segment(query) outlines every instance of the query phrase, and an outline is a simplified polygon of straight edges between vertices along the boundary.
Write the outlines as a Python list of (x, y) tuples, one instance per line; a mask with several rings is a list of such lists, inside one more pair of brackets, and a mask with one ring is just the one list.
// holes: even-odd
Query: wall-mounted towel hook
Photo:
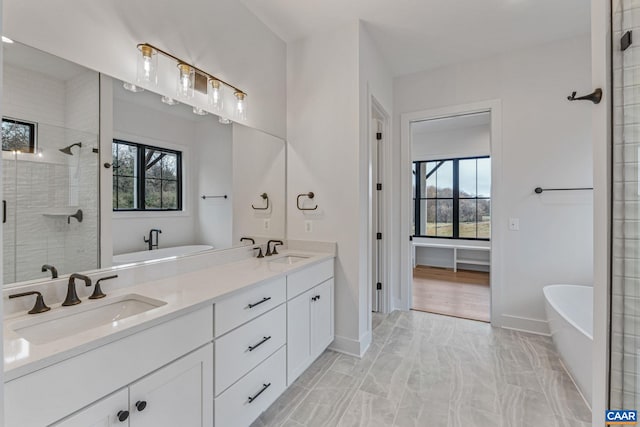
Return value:
[(255, 210), (268, 210), (269, 208), (269, 198), (267, 194), (268, 193), (263, 193), (259, 196), (264, 200), (266, 200), (266, 207), (261, 207), (263, 208), (257, 207), (255, 207), (252, 203), (251, 207)]
[(570, 101), (586, 100), (591, 101), (595, 104), (599, 104), (602, 100), (603, 92), (601, 88), (596, 88), (595, 91), (588, 95), (583, 96), (579, 97), (576, 97), (577, 92), (573, 91), (571, 95), (566, 98)]
[(316, 206), (312, 208), (307, 208), (301, 207), (300, 202), (300, 198), (302, 197), (306, 197), (310, 199), (314, 199), (315, 195), (312, 191), (308, 193), (303, 193), (298, 195), (297, 198), (297, 208), (302, 211), (305, 211), (316, 210), (318, 207), (317, 203)]

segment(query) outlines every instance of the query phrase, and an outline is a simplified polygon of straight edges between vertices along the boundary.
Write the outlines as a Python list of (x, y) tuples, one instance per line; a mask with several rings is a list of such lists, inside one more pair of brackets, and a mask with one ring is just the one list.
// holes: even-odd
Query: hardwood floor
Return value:
[(422, 266), (417, 266), (413, 273), (413, 304), (412, 309), (427, 312), (487, 322), (490, 322), (490, 300), (489, 273), (460, 270), (456, 273), (448, 269)]

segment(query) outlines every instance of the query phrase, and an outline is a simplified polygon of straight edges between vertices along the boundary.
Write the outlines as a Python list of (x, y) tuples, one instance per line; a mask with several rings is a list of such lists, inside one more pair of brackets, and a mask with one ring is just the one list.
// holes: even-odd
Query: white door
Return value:
[(310, 362), (311, 354), (311, 337), (310, 333), (311, 329), (311, 299), (313, 295), (314, 289), (312, 289), (287, 302), (287, 385), (291, 384), (306, 368)]
[(328, 345), (332, 342), (334, 337), (332, 301), (333, 295), (333, 287), (334, 279), (330, 279), (312, 289), (313, 293), (311, 307), (311, 351), (311, 357), (314, 359), (321, 354)]
[(210, 344), (176, 361), (135, 383), (130, 386), (130, 397), (131, 427), (209, 427), (213, 425), (213, 344)]
[(129, 427), (129, 419), (128, 404), (129, 400), (128, 389), (125, 388), (107, 397), (102, 399), (67, 418), (59, 422), (52, 425), (52, 427)]

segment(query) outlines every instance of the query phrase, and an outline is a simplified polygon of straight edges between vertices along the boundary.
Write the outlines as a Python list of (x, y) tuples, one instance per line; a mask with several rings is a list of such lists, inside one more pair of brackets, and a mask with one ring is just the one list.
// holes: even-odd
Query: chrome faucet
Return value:
[[(153, 250), (154, 247), (158, 249), (159, 243), (159, 237), (158, 235), (162, 233), (162, 230), (158, 229), (151, 229), (149, 232), (149, 236), (147, 240), (147, 238), (143, 238), (145, 243), (148, 243), (148, 250)], [(153, 238), (155, 232), (155, 244), (153, 243), (154, 239)]]
[(76, 305), (81, 303), (76, 291), (75, 279), (79, 279), (84, 281), (87, 286), (91, 286), (91, 279), (87, 276), (78, 273), (74, 273), (69, 276), (68, 288), (67, 293), (65, 300), (62, 304), (62, 306), (71, 306)]

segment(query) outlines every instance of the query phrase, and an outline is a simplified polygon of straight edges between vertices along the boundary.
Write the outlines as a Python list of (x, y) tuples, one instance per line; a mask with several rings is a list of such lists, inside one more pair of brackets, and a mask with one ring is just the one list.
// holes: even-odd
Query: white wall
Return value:
[[(137, 44), (143, 42), (151, 43), (235, 85), (248, 93), (249, 117), (246, 124), (285, 138), (286, 84), (286, 48), (283, 42), (237, 0), (220, 0), (205, 2), (194, 0), (158, 3), (151, 0), (138, 0), (123, 2), (88, 2), (81, 0), (73, 0), (62, 2), (43, 2), (35, 0), (6, 0), (3, 8), (4, 34), (16, 40), (125, 81), (134, 81), (136, 76)], [(160, 93), (171, 96), (175, 95), (176, 67), (168, 64), (160, 77)], [(195, 103), (206, 108), (206, 96), (199, 96)], [(229, 101), (226, 108), (232, 109)]]
[[(283, 190), (285, 186), (285, 141), (275, 137), (245, 126), (233, 124), (233, 242), (237, 244), (242, 236), (281, 239), (285, 237), (285, 194)], [(254, 210), (252, 205), (258, 208), (266, 207), (266, 201), (259, 196), (263, 193), (267, 193), (269, 200), (269, 208), (265, 210)], [(268, 220), (268, 230), (264, 224)]]
[[(204, 120), (197, 122), (195, 130), (196, 145), (193, 151), (193, 162), (198, 175), (191, 175), (194, 181), (195, 193), (193, 199), (196, 205), (197, 223), (195, 238), (197, 243), (212, 245), (216, 248), (227, 248), (238, 242), (232, 241), (232, 225), (234, 221), (233, 202), (235, 195), (233, 191), (233, 175), (234, 161), (232, 147), (232, 126), (220, 124), (209, 116), (210, 120)], [(229, 198), (201, 199), (201, 195), (228, 195)]]
[[(504, 257), (496, 261), (501, 263), (503, 289), (499, 289), (503, 303), (501, 317), (492, 319), (495, 324), (547, 333), (542, 292), (542, 286), (552, 283), (573, 283), (592, 284), (593, 224), (593, 194), (586, 192), (533, 194), (534, 187), (583, 187), (592, 185), (591, 103), (569, 103), (565, 97), (573, 90), (588, 93), (591, 89), (590, 37), (582, 36), (491, 58), (397, 78), (394, 82), (394, 123), (400, 123), (399, 114), (494, 99), (502, 101), (502, 168), (503, 210), (509, 217), (520, 218), (520, 231), (508, 231), (508, 223), (497, 225), (504, 228), (503, 239), (492, 243), (501, 247)], [(395, 182), (399, 184), (400, 152), (395, 149)], [(404, 242), (398, 231), (396, 243), (398, 250)], [(400, 141), (400, 126), (395, 126), (395, 141)], [(399, 195), (391, 205), (399, 212)], [(394, 187), (394, 194), (400, 194), (400, 187)], [(399, 274), (391, 279), (399, 283)]]
[(434, 132), (412, 133), (412, 159), (415, 161), (458, 158), (490, 155), (490, 125), (485, 125)]
[[(338, 243), (338, 255), (335, 265), (335, 328), (336, 340), (332, 347), (360, 355), (366, 348), (370, 339), (367, 251), (368, 215), (367, 162), (368, 130), (370, 101), (368, 93), (373, 94), (391, 112), (391, 79), (373, 46), (359, 23), (352, 23), (330, 31), (317, 34), (289, 44), (287, 52), (287, 168), (287, 239), (334, 241)], [(319, 205), (316, 211), (301, 212), (296, 207), (296, 195), (312, 191), (317, 195), (308, 206)], [(312, 232), (305, 232), (305, 221), (311, 221)]]

